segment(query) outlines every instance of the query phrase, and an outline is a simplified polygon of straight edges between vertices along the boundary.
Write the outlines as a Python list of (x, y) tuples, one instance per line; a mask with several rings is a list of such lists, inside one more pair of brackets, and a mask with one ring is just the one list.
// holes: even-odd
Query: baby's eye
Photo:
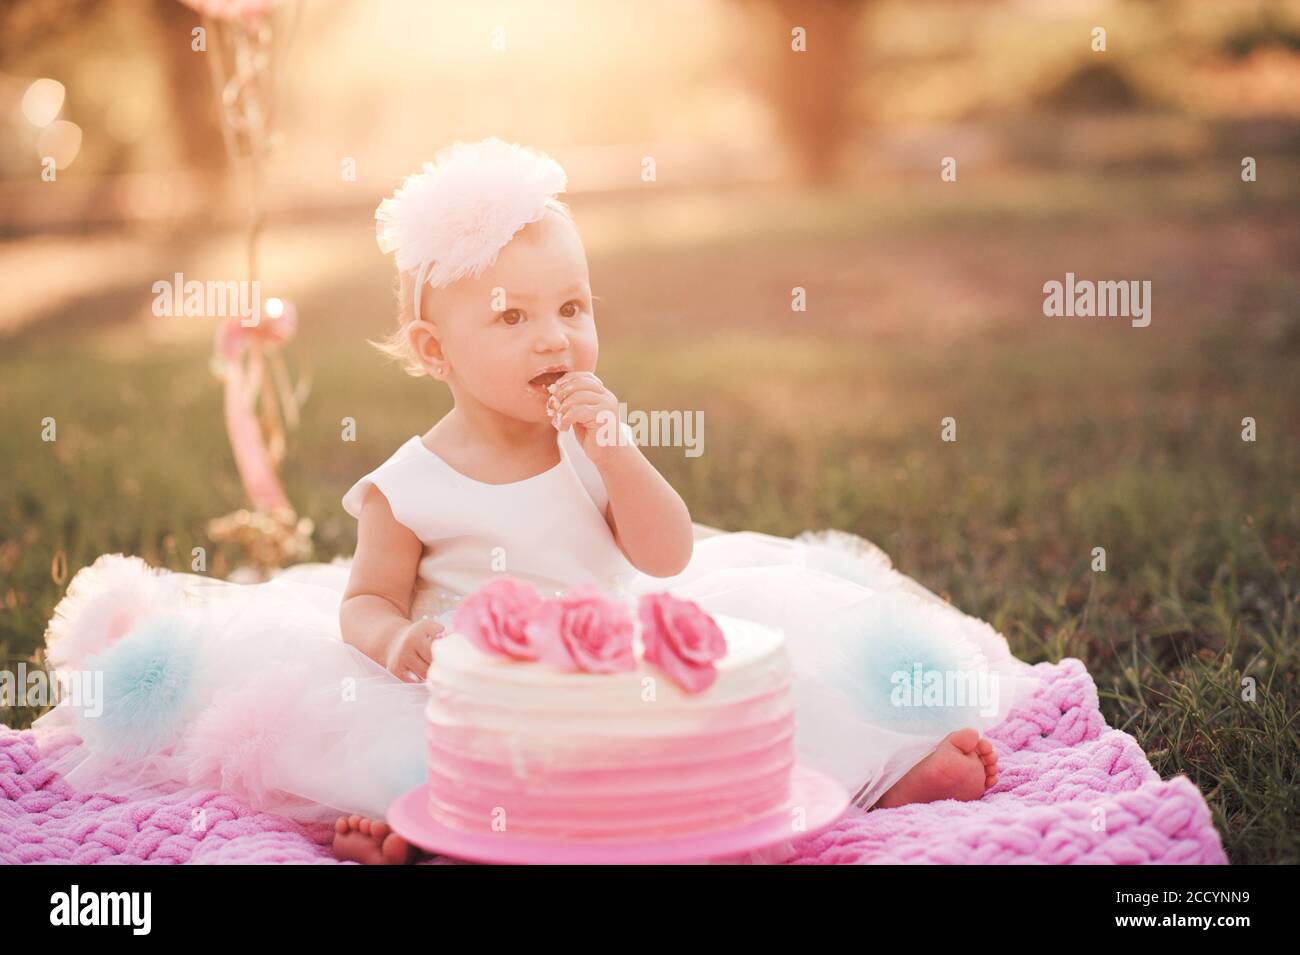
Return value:
[(524, 318), (521, 310), (517, 309), (510, 309), (503, 312), (500, 319), (508, 325), (514, 325)]
[[(584, 304), (581, 300), (572, 300), (565, 303), (561, 308), (561, 313), (563, 317), (573, 317), (582, 311)], [(568, 310), (572, 307), (572, 311)]]

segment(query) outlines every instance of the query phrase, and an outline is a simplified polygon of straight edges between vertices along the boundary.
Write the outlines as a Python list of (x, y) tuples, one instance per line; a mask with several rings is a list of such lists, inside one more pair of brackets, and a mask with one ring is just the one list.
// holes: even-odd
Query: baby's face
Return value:
[(476, 278), (465, 278), (443, 289), (426, 289), (422, 311), (436, 326), (443, 353), (452, 371), (450, 382), (460, 398), (467, 396), (501, 413), (523, 420), (548, 421), (546, 385), (567, 371), (595, 371), (598, 347), (585, 251), (575, 227), (565, 216), (549, 208), (542, 219), (523, 228), (500, 253), (495, 263)]

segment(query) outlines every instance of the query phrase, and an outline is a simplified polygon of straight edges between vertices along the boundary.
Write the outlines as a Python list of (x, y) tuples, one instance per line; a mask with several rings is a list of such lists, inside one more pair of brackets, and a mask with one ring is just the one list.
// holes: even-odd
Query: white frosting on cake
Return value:
[[(602, 733), (644, 733), (647, 719), (653, 718), (656, 732), (665, 733), (678, 726), (685, 733), (699, 729), (698, 712), (715, 711), (735, 701), (781, 690), (789, 684), (784, 639), (780, 633), (745, 620), (718, 615), (714, 618), (723, 630), (728, 653), (715, 663), (717, 678), (706, 691), (692, 693), (682, 688), (662, 668), (642, 661), (643, 648), (638, 638), (633, 645), (638, 664), (635, 671), (604, 673), (562, 670), (548, 663), (520, 660), (480, 651), (464, 636), (453, 632), (433, 644), (433, 660), (428, 680), (435, 691), (426, 710), (431, 722), (447, 717), (463, 721), (463, 713), (445, 714), (445, 703), (451, 694), (464, 694), (463, 703), (482, 710), (487, 722), (476, 722), (481, 727), (492, 725), (494, 715), (508, 720), (511, 728), (534, 733), (542, 727), (518, 724), (520, 711), (556, 718), (546, 728), (560, 730), (566, 716), (588, 716), (597, 709), (607, 721), (601, 726)], [(574, 730), (591, 731), (590, 724), (572, 726)]]

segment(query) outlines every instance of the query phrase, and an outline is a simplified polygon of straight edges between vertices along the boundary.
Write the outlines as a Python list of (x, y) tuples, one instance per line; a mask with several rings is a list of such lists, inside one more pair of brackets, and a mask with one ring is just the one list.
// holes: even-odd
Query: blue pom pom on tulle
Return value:
[(196, 695), (194, 683), (199, 649), (191, 634), (192, 622), (177, 614), (147, 617), (107, 649), (87, 661), (86, 668), (103, 674), (102, 712), (97, 715), (83, 709), (78, 718), (79, 732), (85, 742), (122, 759), (142, 759), (177, 738), (189, 715)]
[(940, 705), (924, 705), (927, 676), (932, 673), (970, 675), (981, 655), (963, 635), (954, 631), (952, 617), (905, 595), (892, 595), (847, 608), (830, 637), (839, 643), (841, 667), (829, 679), (845, 691), (867, 721), (897, 732), (920, 734), (945, 733), (973, 724), (981, 711), (979, 697), (968, 692), (957, 706), (958, 696), (945, 694)]

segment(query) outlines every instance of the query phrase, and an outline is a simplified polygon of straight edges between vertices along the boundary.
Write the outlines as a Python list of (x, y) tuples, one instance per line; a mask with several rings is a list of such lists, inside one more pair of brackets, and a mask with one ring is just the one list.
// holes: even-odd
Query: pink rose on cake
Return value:
[(527, 660), (537, 660), (539, 651), (526, 632), (527, 621), (543, 603), (542, 597), (534, 587), (510, 577), (501, 577), (484, 584), (465, 597), (457, 607), (453, 620), (454, 630), (463, 635), (479, 650)]
[(642, 595), (638, 608), (645, 661), (661, 668), (688, 692), (699, 692), (712, 685), (717, 674), (712, 662), (725, 656), (727, 649), (725, 638), (719, 625), (694, 602), (664, 593)]
[(546, 600), (531, 616), (525, 627), (528, 640), (539, 651), (538, 659), (564, 669), (603, 673), (635, 670), (637, 666), (633, 648), (633, 622), (629, 609), (620, 601), (605, 594), (594, 584), (584, 583), (575, 586), (561, 596)]

